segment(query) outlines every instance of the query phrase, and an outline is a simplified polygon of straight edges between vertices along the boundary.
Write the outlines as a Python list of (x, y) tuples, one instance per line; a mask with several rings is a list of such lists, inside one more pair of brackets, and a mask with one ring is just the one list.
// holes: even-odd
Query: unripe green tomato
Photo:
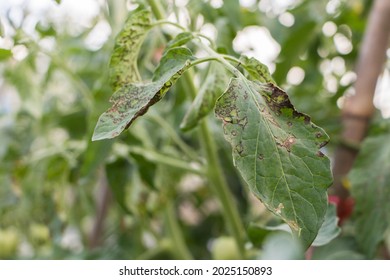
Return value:
[(232, 237), (225, 236), (221, 236), (213, 241), (211, 248), (211, 254), (214, 260), (231, 260), (240, 259), (240, 256), (239, 251), (237, 245), (235, 241)]
[(18, 248), (19, 242), (19, 237), (17, 232), (13, 229), (3, 229), (5, 230), (0, 230), (0, 259), (8, 259), (13, 257), (16, 253)]

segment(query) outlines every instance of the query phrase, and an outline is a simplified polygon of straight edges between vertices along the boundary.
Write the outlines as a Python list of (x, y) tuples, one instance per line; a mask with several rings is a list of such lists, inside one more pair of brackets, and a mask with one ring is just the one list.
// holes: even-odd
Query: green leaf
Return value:
[(312, 245), (315, 246), (322, 246), (327, 244), (330, 242), (340, 234), (341, 230), (338, 226), (338, 219), (336, 210), (336, 206), (333, 204), (329, 204), (328, 207), (325, 218), (325, 220), (321, 227), (317, 236)]
[(0, 49), (0, 61), (5, 60), (11, 57), (12, 57), (12, 51), (7, 49)]
[(129, 15), (123, 28), (116, 38), (115, 46), (110, 61), (110, 79), (113, 90), (117, 90), (127, 84), (141, 80), (137, 65), (137, 59), (140, 48), (148, 31), (151, 27), (151, 16), (149, 11), (145, 10), (137, 10)]
[(131, 164), (127, 160), (123, 159), (119, 159), (112, 163), (106, 165), (107, 180), (116, 200), (121, 208), (127, 213), (131, 213), (126, 204), (126, 187), (133, 172)]
[(127, 84), (114, 93), (109, 101), (114, 103), (110, 109), (101, 115), (96, 126), (92, 139), (93, 141), (113, 138), (117, 136), (124, 130), (129, 127), (134, 120), (147, 112), (148, 108), (153, 105), (161, 99), (182, 74), (191, 64), (191, 60), (194, 59), (190, 50), (183, 48), (175, 48), (168, 51), (163, 57), (155, 72), (153, 82), (132, 84)]
[(234, 163), (251, 190), (265, 205), (268, 209), (283, 219), (290, 227), (293, 233), (301, 238), (303, 244), (307, 247), (313, 242), (324, 220), (327, 207), (327, 197), (326, 190), (332, 182), (329, 159), (318, 150), (328, 143), (329, 138), (323, 130), (312, 123), (307, 115), (297, 112), (291, 103), (286, 93), (272, 84), (263, 84), (249, 81), (244, 78), (233, 78), (226, 92), (218, 99), (215, 112), (217, 117), (223, 121), (224, 134), (226, 139), (232, 146)]
[(263, 83), (271, 83), (276, 84), (271, 75), (269, 71), (267, 66), (262, 63), (254, 58), (247, 58), (246, 56), (242, 56), (240, 59), (244, 68), (248, 73), (249, 77), (247, 77), (251, 80), (259, 81)]
[(356, 241), (353, 237), (349, 236), (350, 237), (340, 237), (333, 240), (329, 243), (327, 245), (315, 248), (312, 259), (317, 260), (363, 260), (367, 258), (358, 251), (358, 247)]
[(193, 39), (194, 37), (192, 33), (190, 32), (181, 32), (183, 33), (179, 33), (175, 38), (168, 42), (166, 49), (170, 49), (176, 47), (182, 46)]
[(389, 146), (390, 133), (388, 132), (383, 134), (372, 137), (368, 137), (363, 143), (360, 151), (349, 176), (352, 187), (351, 191), (355, 201), (356, 233), (357, 242), (363, 251), (371, 258), (373, 257), (376, 252), (379, 243), (383, 241), (385, 232), (390, 226), (390, 154), (390, 144)]
[[(312, 244), (312, 246), (322, 246), (327, 244), (336, 238), (340, 234), (341, 230), (338, 226), (338, 219), (335, 205), (332, 204), (328, 204), (327, 212), (326, 213), (324, 222), (321, 227), (315, 239)], [(277, 231), (282, 231), (286, 232), (291, 233), (291, 229), (287, 224), (283, 223), (276, 226), (264, 226), (253, 224), (250, 225), (248, 229), (248, 236), (253, 244), (258, 246), (261, 245), (265, 238), (267, 236), (271, 233)]]
[(180, 126), (183, 131), (187, 131), (197, 126), (198, 122), (207, 115), (214, 109), (216, 101), (222, 94), (225, 89), (228, 82), (228, 77), (225, 69), (218, 64), (212, 62), (206, 79), (202, 85), (198, 93), (186, 114)]

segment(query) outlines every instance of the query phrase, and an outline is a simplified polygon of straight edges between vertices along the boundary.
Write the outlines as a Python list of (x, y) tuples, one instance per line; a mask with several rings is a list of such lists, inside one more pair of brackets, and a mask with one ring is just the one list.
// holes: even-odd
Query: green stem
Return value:
[(219, 61), (214, 57), (206, 57), (202, 58), (199, 58), (191, 62), (192, 66), (206, 62), (213, 61)]
[(167, 223), (167, 227), (171, 236), (172, 244), (174, 244), (174, 253), (181, 259), (191, 260), (193, 257), (188, 248), (186, 245), (180, 226), (177, 219), (175, 209), (172, 198), (166, 202), (168, 203), (167, 204), (165, 210), (166, 219)]
[(206, 39), (210, 44), (214, 49), (216, 47), (214, 41), (210, 38), (209, 37), (197, 32), (193, 34), (195, 35), (195, 36)]
[[(231, 235), (233, 236), (235, 240), (240, 253), (240, 257), (244, 258), (245, 254), (244, 243), (244, 233), (245, 231), (238, 212), (235, 203), (224, 176), (222, 168), (218, 157), (216, 145), (211, 133), (207, 120), (203, 120), (200, 125), (200, 131), (199, 136), (201, 143), (208, 165), (207, 174), (215, 193), (216, 194), (223, 209), (223, 215)], [(188, 87), (188, 91), (193, 99), (196, 94), (196, 90), (191, 76), (189, 72), (186, 72), (183, 76)]]
[(165, 20), (158, 20), (153, 23), (153, 26), (157, 26), (166, 24), (171, 25), (183, 31), (187, 30), (182, 26), (181, 25), (174, 22), (169, 21)]
[(147, 1), (151, 7), (152, 11), (152, 12), (156, 18), (156, 19), (160, 20), (164, 20), (162, 19), (166, 18), (164, 9), (163, 8), (161, 5), (160, 1), (152, 0), (147, 0)]
[[(236, 68), (227, 61), (226, 59), (233, 60), (233, 58), (229, 56), (218, 54), (218, 53), (208, 46), (204, 44), (199, 42), (200, 43), (196, 43), (197, 46), (203, 49), (212, 57), (213, 57), (222, 64), (236, 77), (240, 77), (244, 78), (243, 74)], [(235, 60), (233, 61), (239, 63), (239, 61)]]
[(152, 114), (148, 115), (144, 117), (153, 121), (162, 127), (164, 130), (170, 137), (173, 141), (190, 159), (198, 162), (199, 158), (195, 151), (183, 141), (180, 137), (168, 122), (166, 122), (163, 118), (158, 115)]
[(140, 155), (149, 161), (162, 164), (167, 165), (185, 170), (195, 174), (201, 175), (205, 175), (203, 169), (194, 167), (189, 163), (180, 159), (172, 158), (172, 156), (165, 155), (152, 150), (136, 146), (132, 146), (131, 148), (130, 146), (130, 153)]
[(226, 55), (222, 54), (221, 56), (225, 59), (236, 63), (239, 64), (241, 63), (241, 61), (235, 57), (228, 55)]

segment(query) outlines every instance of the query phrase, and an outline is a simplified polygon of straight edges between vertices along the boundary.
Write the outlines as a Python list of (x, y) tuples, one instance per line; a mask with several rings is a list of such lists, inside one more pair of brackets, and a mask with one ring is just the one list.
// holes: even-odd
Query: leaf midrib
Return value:
[[(275, 141), (272, 141), (273, 145), (277, 152), (279, 164), (280, 164), (280, 169), (282, 173), (283, 180), (286, 186), (291, 203), (293, 212), (294, 214), (294, 219), (295, 223), (299, 226), (297, 219), (297, 214), (295, 208), (294, 202), (292, 198), (290, 189), (289, 189), (285, 173), (283, 169), (283, 166), (280, 154), (276, 144)], [(261, 119), (265, 124), (269, 133), (275, 138), (275, 136), (272, 131), (269, 125), (264, 119), (262, 116), (261, 112), (259, 111), (260, 105), (257, 100), (255, 96), (261, 96), (259, 97), (263, 99), (263, 97), (258, 92), (254, 93), (251, 88), (245, 80), (244, 79), (244, 83), (246, 87), (249, 91), (253, 100), (256, 104), (256, 108), (259, 112)], [(258, 145), (260, 134), (260, 129), (258, 129), (257, 139), (256, 144), (256, 156), (254, 157), (255, 163), (255, 187), (257, 184), (257, 159)], [(274, 191), (275, 192), (276, 191), (276, 187), (275, 186)], [(273, 200), (272, 198), (271, 203), (272, 205)], [(282, 215), (277, 213), (276, 213), (278, 215)], [(272, 207), (274, 208), (273, 204)]]

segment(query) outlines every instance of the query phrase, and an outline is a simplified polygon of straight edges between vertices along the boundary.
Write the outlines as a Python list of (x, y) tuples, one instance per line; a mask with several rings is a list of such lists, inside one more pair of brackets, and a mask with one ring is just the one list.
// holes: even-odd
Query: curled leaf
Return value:
[(214, 109), (216, 101), (222, 94), (225, 89), (228, 82), (228, 77), (225, 69), (218, 64), (212, 63), (208, 72), (207, 77), (190, 107), (185, 116), (180, 126), (183, 131), (187, 131), (197, 126), (198, 122), (207, 115)]
[(146, 113), (149, 107), (153, 105), (160, 100), (183, 73), (191, 64), (193, 57), (191, 51), (185, 48), (175, 48), (168, 51), (163, 57), (155, 72), (155, 76), (153, 82), (143, 83), (127, 84), (114, 93), (110, 100), (113, 104), (111, 108), (101, 115), (96, 126), (92, 139), (93, 141), (113, 138), (117, 136), (124, 130), (129, 127), (136, 118)]
[(140, 77), (137, 65), (137, 59), (139, 51), (146, 35), (151, 26), (151, 16), (149, 11), (145, 10), (137, 10), (134, 12), (130, 13), (123, 28), (116, 38), (114, 50), (112, 54), (109, 67), (110, 69), (110, 79), (113, 90), (116, 90), (125, 85), (133, 82), (140, 81)]

